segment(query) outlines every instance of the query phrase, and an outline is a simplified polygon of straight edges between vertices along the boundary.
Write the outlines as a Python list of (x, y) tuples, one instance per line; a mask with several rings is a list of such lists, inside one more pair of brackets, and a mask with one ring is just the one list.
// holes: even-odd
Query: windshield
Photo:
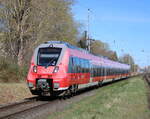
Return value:
[(61, 52), (61, 48), (40, 48), (38, 52), (38, 65), (43, 66), (47, 66), (45, 67), (50, 66), (55, 66), (57, 62)]

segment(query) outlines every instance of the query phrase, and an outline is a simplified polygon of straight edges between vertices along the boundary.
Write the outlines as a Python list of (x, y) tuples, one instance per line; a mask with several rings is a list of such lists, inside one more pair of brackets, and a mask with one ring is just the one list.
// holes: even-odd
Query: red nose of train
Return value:
[(37, 66), (37, 74), (40, 75), (40, 74), (45, 75), (52, 74), (54, 69), (54, 66), (50, 66), (46, 68), (41, 66)]
[(33, 72), (36, 76), (37, 74), (37, 78), (50, 78), (52, 75), (53, 74), (58, 72), (59, 70), (59, 66), (51, 66), (47, 67), (39, 66), (33, 66)]

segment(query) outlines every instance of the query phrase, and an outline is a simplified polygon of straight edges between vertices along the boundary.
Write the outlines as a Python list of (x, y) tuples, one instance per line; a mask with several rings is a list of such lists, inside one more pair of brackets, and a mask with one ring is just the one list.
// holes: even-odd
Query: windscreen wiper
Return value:
[(55, 61), (53, 60), (57, 58), (55, 57), (53, 57), (50, 61), (45, 67), (46, 68), (53, 62), (51, 61)]

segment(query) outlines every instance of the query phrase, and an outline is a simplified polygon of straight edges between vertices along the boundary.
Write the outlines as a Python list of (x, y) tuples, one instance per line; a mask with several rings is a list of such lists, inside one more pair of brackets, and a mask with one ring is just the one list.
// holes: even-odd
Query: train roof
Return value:
[(90, 52), (81, 48), (79, 48), (66, 42), (62, 41), (48, 41), (44, 43), (47, 44), (63, 44), (67, 46), (69, 48), (79, 50), (83, 52), (88, 52), (88, 53)]
[(93, 54), (86, 50), (75, 46), (70, 44), (70, 43), (62, 41), (48, 41), (44, 43), (47, 44), (64, 44), (65, 45), (69, 48), (79, 50), (85, 53), (87, 53), (97, 56), (102, 57), (108, 59), (110, 59), (108, 57), (100, 55)]
[(105, 60), (106, 63), (109, 63), (113, 65), (113, 66), (116, 65), (114, 66), (120, 65), (122, 68), (122, 66), (125, 67), (130, 67), (130, 65), (118, 62), (112, 60), (107, 57), (101, 55), (97, 55), (93, 54), (86, 50), (81, 48), (79, 48), (75, 46), (70, 44), (70, 43), (62, 41), (48, 41), (43, 44), (62, 44), (68, 47), (68, 48), (80, 51), (84, 53), (89, 54), (93, 56), (96, 56)]

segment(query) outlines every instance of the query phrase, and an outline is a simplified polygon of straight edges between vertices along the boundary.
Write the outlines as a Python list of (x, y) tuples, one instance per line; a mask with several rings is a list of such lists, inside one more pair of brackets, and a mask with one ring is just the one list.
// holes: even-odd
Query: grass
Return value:
[(105, 87), (100, 88), (97, 90), (95, 95), (81, 100), (81, 101), (75, 104), (70, 104), (72, 105), (67, 106), (65, 110), (61, 112), (56, 112), (52, 114), (47, 118), (50, 119), (149, 119), (150, 117), (150, 111), (148, 108), (147, 93), (148, 89), (146, 88), (145, 83), (142, 79), (142, 77), (133, 77), (135, 78), (131, 78), (128, 80), (121, 81)]
[(14, 102), (14, 101), (18, 101), (20, 100), (28, 97), (31, 96), (30, 92), (27, 87), (26, 83), (24, 82), (26, 78), (28, 69), (27, 66), (24, 66), (20, 67), (12, 60), (8, 58), (0, 57), (0, 104)]
[(9, 60), (6, 58), (0, 57), (0, 80), (1, 84), (3, 82), (18, 82), (22, 81), (26, 78), (28, 69), (28, 67), (24, 65), (25, 66), (20, 67), (14, 62), (9, 59)]
[(31, 97), (31, 94), (28, 89), (26, 83), (22, 82), (23, 83), (0, 83), (0, 104), (9, 103), (21, 100), (25, 98)]

